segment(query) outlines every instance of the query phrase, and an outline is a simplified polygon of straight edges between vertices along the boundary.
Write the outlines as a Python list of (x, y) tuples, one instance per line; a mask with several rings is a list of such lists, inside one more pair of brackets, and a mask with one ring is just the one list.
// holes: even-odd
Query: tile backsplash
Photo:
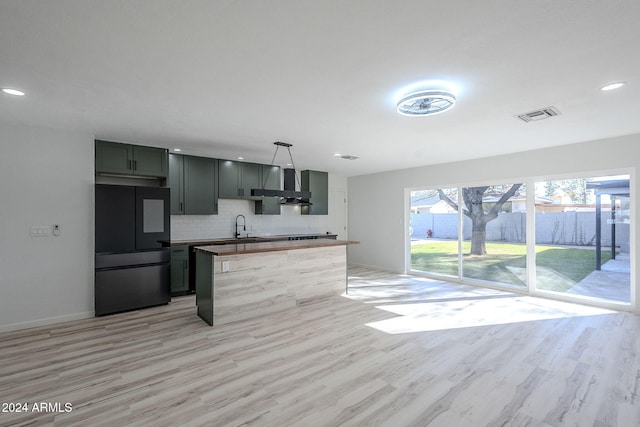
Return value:
[(221, 238), (233, 237), (236, 216), (242, 213), (246, 218), (246, 232), (251, 236), (263, 236), (289, 234), (310, 234), (332, 232), (329, 228), (329, 217), (325, 215), (300, 215), (300, 206), (281, 206), (281, 215), (254, 215), (254, 202), (249, 200), (220, 199), (218, 203), (218, 215), (171, 215), (171, 240), (178, 240)]

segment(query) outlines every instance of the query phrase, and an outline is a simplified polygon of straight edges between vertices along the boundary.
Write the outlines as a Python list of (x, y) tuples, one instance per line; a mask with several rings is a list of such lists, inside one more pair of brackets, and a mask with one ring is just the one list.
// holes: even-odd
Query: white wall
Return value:
[[(489, 184), (518, 181), (527, 177), (550, 178), (564, 174), (600, 171), (609, 171), (613, 169), (627, 168), (633, 171), (640, 165), (640, 134), (628, 136), (501, 156), (352, 177), (348, 178), (349, 204), (349, 239), (360, 241), (361, 245), (349, 246), (349, 261), (356, 264), (367, 265), (397, 272), (405, 272), (405, 236), (408, 227), (405, 223), (405, 211), (408, 207), (405, 202), (405, 189), (459, 185)], [(633, 209), (638, 212), (640, 196), (632, 173), (632, 193)], [(638, 227), (635, 227), (635, 241), (639, 238)]]
[[(92, 135), (38, 128), (0, 122), (0, 144), (2, 151), (0, 164), (0, 331), (17, 329), (93, 316), (94, 236), (93, 227), (94, 183), (94, 152)], [(61, 236), (30, 237), (30, 226), (52, 226), (55, 222), (61, 226)]]

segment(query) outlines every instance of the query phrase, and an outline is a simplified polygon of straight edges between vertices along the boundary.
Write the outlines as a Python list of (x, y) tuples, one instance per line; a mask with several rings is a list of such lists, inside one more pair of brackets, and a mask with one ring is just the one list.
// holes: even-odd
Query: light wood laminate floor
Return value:
[[(177, 298), (168, 306), (28, 330), (0, 334), (0, 403), (29, 403), (28, 413), (0, 413), (0, 425), (113, 426), (430, 426), (640, 426), (640, 320), (639, 316), (360, 268), (349, 268), (350, 295), (319, 300), (262, 318), (210, 327), (196, 316), (193, 296)], [(71, 404), (71, 412), (31, 412), (33, 403)]]

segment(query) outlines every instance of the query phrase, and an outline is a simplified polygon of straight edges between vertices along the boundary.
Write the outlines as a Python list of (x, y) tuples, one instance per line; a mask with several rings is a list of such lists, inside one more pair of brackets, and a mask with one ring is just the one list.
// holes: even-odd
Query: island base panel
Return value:
[[(198, 253), (199, 257), (208, 258), (211, 265), (212, 274), (203, 271), (197, 282), (198, 314), (211, 325), (205, 317), (211, 313), (213, 324), (222, 324), (254, 318), (288, 309), (311, 300), (345, 294), (347, 285), (346, 246), (336, 246), (256, 253), (217, 256), (209, 256), (205, 253)], [(201, 302), (210, 307), (208, 289), (212, 289), (212, 307), (203, 308), (201, 316)], [(223, 262), (230, 267), (228, 272), (223, 272)], [(198, 270), (201, 265), (198, 257)], [(203, 288), (202, 297), (199, 289)], [(208, 277), (209, 285), (205, 283)]]

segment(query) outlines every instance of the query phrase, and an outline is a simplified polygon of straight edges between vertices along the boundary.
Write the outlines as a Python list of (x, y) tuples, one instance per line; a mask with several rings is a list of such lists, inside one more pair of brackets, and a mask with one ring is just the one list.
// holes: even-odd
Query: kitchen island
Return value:
[(313, 299), (342, 294), (347, 290), (347, 245), (357, 242), (322, 239), (247, 243), (196, 247), (196, 300), (198, 316), (210, 325), (227, 323), (257, 317), (287, 309)]

